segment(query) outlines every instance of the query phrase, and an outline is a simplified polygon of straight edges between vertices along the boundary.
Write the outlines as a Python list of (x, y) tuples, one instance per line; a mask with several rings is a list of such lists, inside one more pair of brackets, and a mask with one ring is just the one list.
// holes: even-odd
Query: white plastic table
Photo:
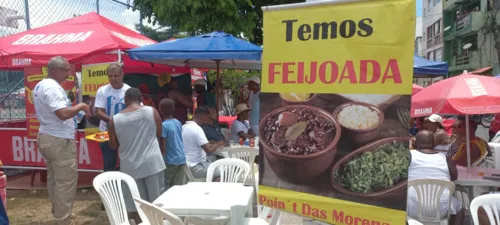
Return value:
[[(233, 147), (247, 147), (245, 146), (234, 146), (230, 147), (226, 147), (217, 149), (215, 153), (217, 155), (225, 158), (229, 158), (229, 156), (228, 151)], [(259, 154), (259, 150), (258, 146), (252, 148), (256, 149), (255, 150), (258, 156)]]
[(493, 174), (500, 174), (500, 169), (486, 168), (477, 167), (469, 169), (468, 171), (466, 167), (457, 166), (458, 173), (458, 177), (456, 181), (453, 182), (457, 185), (466, 186), (472, 186), (495, 187), (500, 187), (500, 179), (499, 181), (487, 180), (483, 179), (483, 176), (480, 176), (479, 173), (484, 173), (484, 176), (490, 176)]
[(153, 202), (153, 204), (159, 204), (161, 207), (178, 216), (202, 216), (226, 217), (231, 218), (231, 225), (238, 225), (242, 224), (245, 217), (253, 217), (252, 199), (253, 195), (253, 187), (244, 186), (240, 183), (200, 182), (192, 182), (181, 186), (174, 186), (169, 189)]

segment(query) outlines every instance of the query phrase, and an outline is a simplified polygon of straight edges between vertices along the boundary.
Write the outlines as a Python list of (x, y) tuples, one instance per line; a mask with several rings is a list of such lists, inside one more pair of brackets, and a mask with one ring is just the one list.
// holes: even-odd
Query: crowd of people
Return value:
[[(187, 184), (186, 168), (190, 171), (195, 178), (206, 178), (209, 165), (219, 158), (214, 154), (218, 148), (229, 146), (230, 139), (236, 141), (242, 138), (254, 138), (258, 131), (260, 79), (254, 76), (248, 80), (248, 88), (254, 92), (250, 98), (235, 107), (237, 118), (231, 127), (231, 136), (227, 137), (222, 133), (215, 104), (215, 96), (206, 89), (207, 82), (201, 79), (194, 82), (193, 88), (197, 94), (197, 104), (192, 120), (188, 120), (187, 114), (194, 100), (180, 92), (174, 79), (170, 84), (171, 90), (158, 104), (158, 110), (144, 99), (144, 90), (131, 87), (123, 82), (124, 75), (121, 65), (117, 63), (110, 64), (107, 68), (109, 84), (99, 87), (92, 110), (86, 103), (80, 103), (73, 106), (61, 85), (69, 75), (70, 65), (65, 58), (59, 56), (51, 59), (48, 64), (48, 76), (37, 84), (34, 91), (34, 102), (37, 118), (40, 122), (37, 146), (47, 162), (49, 198), (52, 204), (52, 214), (56, 224), (72, 224), (72, 207), (75, 195), (78, 175), (76, 156), (75, 127), (77, 127), (75, 117), (84, 110), (89, 116), (93, 110), (100, 120), (99, 131), (109, 131), (109, 141), (100, 144), (103, 160), (103, 171), (120, 171), (132, 177), (135, 181), (142, 199), (152, 202), (171, 186)], [(124, 193), (129, 217), (141, 222), (129, 191), (125, 188)], [(213, 178), (218, 180), (219, 174), (215, 173)]]
[[(473, 165), (479, 165), (487, 156), (491, 156), (491, 152), (487, 142), (476, 135), (477, 123), (471, 120), (466, 121), (466, 117), (460, 116), (454, 121), (451, 127), (451, 135), (449, 135), (443, 123), (444, 119), (436, 113), (432, 115), (415, 121), (415, 126), (410, 133), (414, 134), (412, 141), (411, 160), (409, 168), (408, 180), (425, 179), (438, 179), (448, 181), (455, 181), (458, 177), (458, 173), (457, 166), (468, 167), (467, 150), (467, 132), (470, 145), (470, 163)], [(450, 224), (463, 224), (465, 214), (464, 207), (460, 201), (454, 197), (451, 197), (450, 209), (447, 205), (449, 196), (454, 194), (445, 189), (440, 199), (441, 205), (441, 217), (445, 217), (450, 213)], [(418, 210), (417, 192), (411, 188), (408, 190), (407, 211), (410, 217), (416, 218)], [(479, 214), (479, 218), (482, 224), (489, 224), (487, 216), (484, 210), (480, 207)], [(467, 121), (469, 123), (468, 130), (466, 125)]]
[[(219, 123), (213, 93), (206, 90), (206, 80), (197, 80), (193, 86), (198, 95), (197, 104), (192, 120), (188, 120), (186, 108), (192, 107), (193, 100), (180, 92), (175, 81), (171, 81), (171, 89), (167, 96), (160, 101), (157, 109), (144, 103), (143, 93), (139, 89), (131, 87), (123, 82), (123, 72), (120, 64), (110, 64), (107, 69), (109, 84), (98, 88), (93, 109), (101, 121), (99, 131), (109, 131), (109, 141), (101, 144), (104, 171), (120, 171), (129, 175), (136, 181), (141, 197), (145, 200), (152, 202), (171, 186), (187, 184), (186, 172), (187, 168), (195, 178), (206, 178), (208, 168), (218, 157), (214, 154), (219, 148), (229, 146), (231, 141), (237, 143), (241, 139), (255, 138), (258, 134), (260, 79), (252, 76), (247, 84), (252, 93), (249, 97), (235, 107), (236, 120), (231, 124), (230, 136), (225, 136)], [(78, 178), (75, 135), (76, 122), (75, 118), (81, 110), (89, 113), (92, 109), (85, 103), (73, 104), (60, 84), (69, 77), (70, 65), (66, 59), (58, 56), (51, 59), (48, 65), (48, 76), (37, 84), (34, 90), (34, 104), (37, 118), (40, 122), (37, 144), (40, 152), (45, 159), (48, 173), (47, 181), (48, 191), (55, 224), (72, 224), (71, 214)], [(451, 127), (451, 136), (443, 125), (443, 118), (437, 114), (415, 121), (415, 127), (409, 132), (415, 135), (412, 140), (411, 162), (409, 166), (408, 179), (440, 179), (450, 181), (456, 180), (458, 176), (457, 165), (467, 167), (467, 135), (470, 143), (470, 164), (477, 164), (491, 153), (486, 141), (476, 136), (477, 123), (469, 119), (467, 130), (465, 117), (458, 117)], [(445, 216), (450, 210), (451, 216), (451, 224), (461, 224), (464, 218), (464, 208), (459, 200), (452, 198), (451, 209), (444, 205), (451, 193), (445, 192), (442, 197), (441, 215)], [(408, 190), (408, 214), (414, 217), (418, 209), (417, 197), (414, 190)], [(124, 191), (127, 209), (136, 221), (140, 221), (138, 214), (129, 191)], [(212, 178), (216, 179), (220, 176), (216, 172)], [(480, 211), (480, 215), (484, 216), (484, 211)]]

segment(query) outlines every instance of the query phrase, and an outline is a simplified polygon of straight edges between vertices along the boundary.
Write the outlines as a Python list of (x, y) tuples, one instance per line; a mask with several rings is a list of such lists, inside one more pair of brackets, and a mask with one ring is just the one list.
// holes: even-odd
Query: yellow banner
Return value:
[[(47, 74), (40, 74), (36, 75), (31, 75), (27, 77), (28, 82), (33, 82), (40, 81), (47, 77)], [(70, 81), (70, 82), (74, 81), (75, 77), (73, 76), (68, 76), (68, 79), (67, 77), (66, 81)]]
[(269, 10), (264, 12), (264, 43), (265, 47), (262, 66), (262, 92), (326, 93), (391, 94), (411, 94), (416, 11), (415, 0), (371, 0), (348, 3), (331, 3), (315, 6), (305, 6), (298, 8)]
[(106, 70), (110, 63), (101, 63), (99, 64), (94, 64), (82, 65), (82, 95), (86, 95), (90, 96), (95, 97), (97, 91), (99, 87), (103, 86), (109, 83)]
[[(258, 199), (260, 205), (266, 206), (297, 214), (317, 220), (326, 222), (331, 224), (368, 225), (401, 225), (406, 219), (406, 211), (397, 210), (379, 207), (347, 201), (304, 193), (280, 189), (264, 186), (259, 186)], [(406, 201), (406, 199), (401, 200)]]

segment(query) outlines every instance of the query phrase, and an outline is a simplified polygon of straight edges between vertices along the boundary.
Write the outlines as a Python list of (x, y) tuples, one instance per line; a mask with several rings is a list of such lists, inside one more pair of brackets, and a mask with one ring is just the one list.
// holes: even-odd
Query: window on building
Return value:
[(427, 27), (427, 39), (432, 39), (434, 36), (434, 30), (433, 25), (429, 25), (431, 26)]
[(436, 5), (440, 3), (440, 0), (435, 0), (435, 3), (434, 4)]
[(440, 49), (436, 49), (434, 52), (434, 60), (437, 61), (442, 61), (442, 50), (443, 52), (442, 48), (438, 48)]
[(427, 53), (427, 59), (430, 60), (434, 60), (434, 51), (431, 51)]
[(433, 25), (435, 29), (435, 34), (436, 36), (440, 34), (441, 32), (441, 19), (438, 20), (438, 21), (433, 24)]
[(427, 10), (430, 11), (433, 6), (432, 2), (434, 1), (432, 0), (428, 0)]

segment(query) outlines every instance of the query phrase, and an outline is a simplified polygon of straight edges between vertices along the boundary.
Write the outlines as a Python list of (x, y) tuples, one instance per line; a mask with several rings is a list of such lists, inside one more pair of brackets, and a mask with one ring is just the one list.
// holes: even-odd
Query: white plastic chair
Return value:
[(484, 210), (488, 216), (488, 220), (490, 221), (490, 224), (498, 224), (494, 221), (500, 221), (499, 215), (500, 205), (500, 194), (485, 194), (487, 195), (482, 195), (477, 197), (473, 199), (470, 205), (470, 209), (472, 217), (472, 221), (474, 222), (474, 225), (479, 225), (479, 221), (478, 212), (479, 207), (483, 207)]
[(490, 147), (493, 157), (494, 168), (500, 168), (500, 143), (489, 142), (488, 145)]
[(221, 132), (225, 139), (226, 140), (228, 141), (229, 139), (228, 140), (229, 136), (229, 129), (225, 128), (221, 128)]
[[(99, 195), (103, 203), (111, 225), (128, 225), (130, 224), (124, 199), (122, 186), (122, 182), (125, 183), (130, 191), (133, 198), (141, 198), (139, 192), (137, 185), (134, 179), (127, 174), (115, 171), (105, 172), (100, 174), (94, 178), (93, 183), (94, 188)], [(142, 224), (148, 224), (147, 219), (143, 212), (139, 208), (136, 203), (140, 217), (143, 222)]]
[(250, 166), (250, 172), (244, 183), (246, 185), (250, 185), (254, 186), (256, 190), (258, 190), (258, 186), (256, 176), (255, 177), (254, 163), (255, 159), (258, 154), (258, 150), (254, 148), (248, 147), (234, 147), (236, 148), (231, 148), (228, 152), (229, 157), (231, 158), (235, 158), (243, 160), (247, 162)]
[(187, 164), (184, 168), (187, 178), (188, 176), (188, 181), (191, 182), (205, 182), (205, 178), (195, 178), (190, 169), (188, 165)]
[(500, 221), (499, 211), (500, 209), (500, 194), (488, 194), (480, 196), (479, 196), (473, 199), (470, 206), (471, 214), (473, 221), (474, 225), (480, 225), (478, 215), (478, 210), (481, 206), (482, 207), (488, 216), (488, 217), (490, 224), (498, 224), (494, 221)]
[(206, 182), (212, 182), (214, 173), (217, 168), (220, 172), (220, 182), (235, 183), (244, 183), (247, 177), (250, 172), (250, 165), (246, 162), (240, 159), (230, 158), (224, 158), (226, 159), (221, 159), (211, 163), (208, 169), (206, 180)]
[(448, 220), (450, 216), (450, 210), (448, 210), (448, 215), (441, 219), (440, 206), (440, 202), (441, 196), (446, 189), (450, 190), (449, 191), (449, 195), (447, 203), (449, 209), (451, 206), (451, 198), (455, 190), (455, 186), (452, 182), (443, 180), (433, 179), (418, 179), (414, 180), (408, 180), (408, 191), (410, 188), (414, 188), (416, 192), (418, 204), (418, 218), (408, 218), (410, 219), (414, 219), (422, 223), (427, 224), (448, 224)]
[[(169, 212), (141, 199), (135, 198), (134, 199), (134, 200), (141, 210), (142, 210), (149, 221), (149, 225), (162, 225), (166, 224), (175, 225), (184, 225), (184, 224), (180, 218)], [(168, 223), (164, 223), (166, 222), (164, 220), (165, 218)]]
[(472, 162), (471, 167), (478, 167), (482, 165), (484, 163), (487, 156), (487, 154), (485, 154), (483, 155), (473, 163)]
[(417, 221), (412, 219), (408, 219), (407, 221), (408, 225), (423, 225), (423, 224)]

